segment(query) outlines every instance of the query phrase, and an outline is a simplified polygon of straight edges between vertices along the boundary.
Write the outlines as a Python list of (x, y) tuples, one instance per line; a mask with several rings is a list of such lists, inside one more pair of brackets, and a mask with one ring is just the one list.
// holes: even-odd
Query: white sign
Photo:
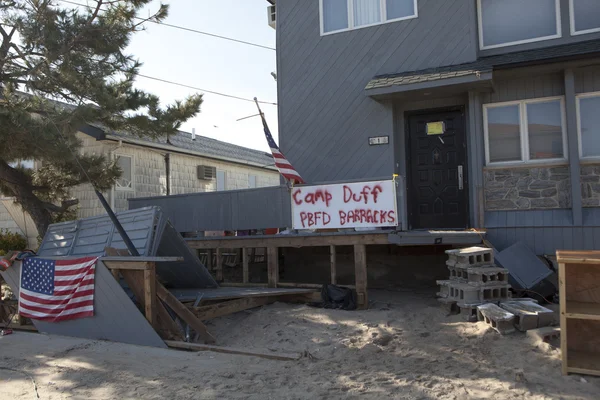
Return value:
[(293, 229), (327, 229), (350, 228), (366, 228), (398, 226), (398, 219), (395, 183), (391, 180), (353, 183), (294, 187), (291, 194)]

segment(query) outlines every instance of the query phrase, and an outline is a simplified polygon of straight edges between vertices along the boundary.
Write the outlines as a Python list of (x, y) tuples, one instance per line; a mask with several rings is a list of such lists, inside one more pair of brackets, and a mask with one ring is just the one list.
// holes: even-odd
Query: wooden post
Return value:
[(279, 268), (278, 251), (278, 247), (269, 247), (267, 250), (267, 256), (268, 278), (268, 287), (276, 288), (279, 280)]
[(566, 270), (565, 263), (559, 263), (559, 291), (560, 313), (560, 325), (561, 329), (560, 336), (561, 347), (562, 363), (562, 375), (568, 375), (568, 362), (567, 364), (568, 356), (567, 329), (566, 306), (567, 301), (566, 296), (566, 288), (565, 284), (566, 274)]
[(216, 270), (215, 274), (217, 282), (222, 282), (223, 280), (223, 266), (222, 253), (222, 249), (217, 247), (216, 252)]
[(356, 244), (354, 247), (355, 273), (355, 283), (357, 295), (357, 305), (358, 309), (368, 309), (367, 281), (367, 273), (366, 250), (366, 246), (363, 244)]
[(118, 281), (120, 280), (120, 271), (117, 269), (112, 269), (111, 272), (114, 278)]
[(213, 270), (214, 263), (213, 262), (213, 256), (212, 258), (213, 253), (212, 249), (207, 249), (206, 251), (207, 257), (206, 266), (209, 271), (212, 272)]
[(243, 283), (248, 283), (249, 281), (249, 260), (248, 249), (243, 247), (242, 251), (243, 271)]
[(148, 268), (143, 271), (144, 277), (144, 295), (145, 299), (144, 303), (145, 311), (145, 315), (147, 319), (153, 327), (157, 328), (156, 305), (156, 275), (155, 262), (148, 262)]
[(337, 283), (337, 273), (336, 269), (337, 265), (336, 258), (336, 246), (331, 244), (330, 249), (330, 254), (331, 284), (336, 285)]

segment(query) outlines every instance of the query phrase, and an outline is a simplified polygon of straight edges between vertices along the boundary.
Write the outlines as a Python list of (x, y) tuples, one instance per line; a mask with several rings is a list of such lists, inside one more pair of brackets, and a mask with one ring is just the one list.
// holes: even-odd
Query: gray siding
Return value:
[(517, 242), (523, 242), (533, 251), (539, 255), (553, 255), (558, 250), (596, 250), (600, 248), (600, 227), (562, 227), (524, 228), (516, 227), (514, 228), (496, 228), (488, 229), (486, 237), (498, 250), (502, 250)]
[(597, 65), (584, 68), (581, 68), (575, 71), (575, 89), (576, 93), (580, 93), (593, 92), (600, 91), (600, 66)]
[[(560, 45), (592, 40), (600, 38), (600, 32), (573, 36), (571, 36), (570, 29), (570, 21), (569, 0), (560, 0), (561, 21), (562, 31), (562, 37), (560, 38), (553, 39), (530, 43), (510, 46), (480, 51), (479, 56), (485, 56), (494, 55), (534, 49)], [(477, 30), (478, 28), (478, 23), (476, 20)], [(472, 0), (475, 2), (478, 0)]]
[[(400, 72), (474, 61), (476, 56), (474, 12), (472, 0), (419, 0), (419, 18), (391, 23), (320, 37), (318, 1), (305, 2), (281, 0), (278, 4), (278, 73), (280, 146), (285, 155), (308, 182), (369, 178), (377, 176), (390, 176), (394, 171), (394, 121), (392, 104), (380, 104), (364, 95), (363, 90), (369, 80), (375, 75)], [(368, 136), (389, 135), (392, 143), (388, 146), (368, 146)]]
[[(532, 74), (534, 75), (500, 79), (494, 82), (494, 92), (482, 94), (482, 104), (522, 100), (545, 97), (560, 96), (565, 95), (564, 86), (564, 77), (562, 72), (541, 75)], [(533, 74), (535, 69), (531, 69)]]

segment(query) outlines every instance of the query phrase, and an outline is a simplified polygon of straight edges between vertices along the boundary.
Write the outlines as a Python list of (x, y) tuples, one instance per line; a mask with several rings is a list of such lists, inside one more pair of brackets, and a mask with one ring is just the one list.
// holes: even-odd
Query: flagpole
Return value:
[(264, 117), (264, 115), (260, 107), (258, 102), (257, 97), (254, 97), (254, 100), (259, 112), (259, 115), (262, 117)]

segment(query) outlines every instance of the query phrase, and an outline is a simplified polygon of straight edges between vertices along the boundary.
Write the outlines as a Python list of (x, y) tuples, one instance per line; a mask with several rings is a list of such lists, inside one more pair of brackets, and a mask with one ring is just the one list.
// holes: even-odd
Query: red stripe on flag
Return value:
[(26, 304), (21, 305), (21, 307), (27, 310), (32, 311), (43, 313), (50, 315), (59, 314), (65, 311), (65, 310), (69, 310), (76, 309), (89, 306), (93, 306), (93, 300), (84, 301), (65, 305), (66, 306), (53, 309), (35, 306), (30, 305)]
[(88, 263), (95, 264), (97, 257), (83, 257), (78, 259), (62, 260), (56, 260), (55, 263), (56, 266), (72, 266), (74, 265)]
[(93, 311), (82, 311), (84, 312), (70, 314), (62, 316), (54, 317), (55, 316), (47, 317), (42, 317), (31, 314), (24, 312), (20, 312), (20, 316), (21, 315), (28, 318), (49, 322), (57, 322), (74, 319), (86, 317), (90, 317), (94, 316)]
[(20, 297), (27, 301), (34, 302), (39, 304), (52, 305), (59, 305), (66, 304), (74, 298), (89, 296), (94, 294), (94, 290), (84, 290), (78, 292), (73, 296), (69, 298), (60, 300), (49, 300), (31, 296), (25, 293), (20, 293)]

